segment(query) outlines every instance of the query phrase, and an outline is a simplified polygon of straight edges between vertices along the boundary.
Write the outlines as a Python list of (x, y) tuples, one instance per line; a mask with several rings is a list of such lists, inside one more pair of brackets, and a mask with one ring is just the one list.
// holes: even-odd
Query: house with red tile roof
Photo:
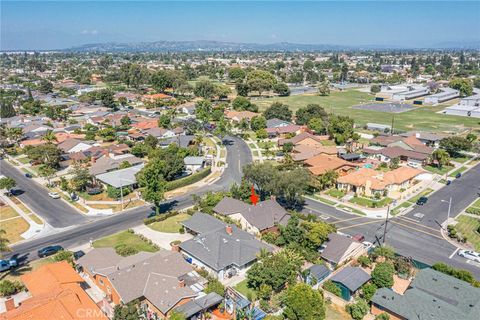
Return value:
[(31, 297), (17, 304), (12, 298), (6, 300), (6, 312), (0, 315), (0, 320), (48, 320), (55, 319), (72, 320), (76, 319), (95, 320), (106, 320), (108, 319), (102, 311), (83, 289), (85, 282), (71, 266), (68, 262), (64, 261), (44, 265), (36, 270), (21, 276), (21, 280), (28, 290)]
[(304, 163), (307, 168), (313, 175), (318, 176), (323, 174), (331, 170), (337, 172), (340, 176), (344, 175), (358, 167), (358, 165), (354, 163), (346, 161), (340, 158), (335, 155), (322, 154), (318, 155), (304, 161)]

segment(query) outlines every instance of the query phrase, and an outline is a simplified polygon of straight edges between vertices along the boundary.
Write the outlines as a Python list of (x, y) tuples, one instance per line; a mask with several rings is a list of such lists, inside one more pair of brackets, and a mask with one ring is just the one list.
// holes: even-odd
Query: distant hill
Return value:
[[(318, 51), (364, 50), (385, 50), (392, 49), (396, 50), (407, 49), (416, 49), (413, 47), (409, 47), (377, 45), (349, 46), (322, 44), (302, 44), (283, 42), (268, 44), (227, 42), (202, 40), (196, 41), (161, 41), (149, 42), (127, 43), (112, 42), (104, 43), (88, 44), (67, 49), (60, 51), (81, 52), (176, 52), (199, 51), (237, 52), (246, 51), (268, 51), (291, 52)], [(480, 49), (480, 42), (457, 42), (451, 41), (423, 47), (417, 49)]]

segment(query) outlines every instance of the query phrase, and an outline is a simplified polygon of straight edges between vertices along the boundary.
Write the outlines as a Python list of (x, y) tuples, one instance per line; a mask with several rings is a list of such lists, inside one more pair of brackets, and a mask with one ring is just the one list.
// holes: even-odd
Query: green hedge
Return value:
[(179, 188), (195, 183), (201, 180), (207, 176), (211, 173), (211, 167), (208, 167), (204, 169), (187, 177), (172, 181), (168, 182), (166, 186), (166, 191), (170, 191)]
[(480, 208), (470, 207), (466, 209), (465, 212), (470, 214), (479, 215), (480, 215)]
[(323, 287), (325, 290), (339, 297), (342, 297), (342, 292), (340, 288), (330, 280), (328, 280), (324, 282)]
[(180, 213), (177, 211), (171, 211), (171, 212), (164, 214), (160, 214), (156, 216), (149, 218), (144, 219), (144, 224), (148, 225), (149, 224), (153, 224), (151, 223), (163, 221), (171, 217), (178, 215)]

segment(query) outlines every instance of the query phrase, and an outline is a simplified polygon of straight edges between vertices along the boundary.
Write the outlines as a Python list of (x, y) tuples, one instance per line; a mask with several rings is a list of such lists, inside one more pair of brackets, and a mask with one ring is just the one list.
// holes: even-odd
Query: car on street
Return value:
[(462, 175), (461, 173), (457, 173), (455, 176), (456, 179), (460, 178)]
[(365, 239), (364, 235), (360, 234), (356, 234), (352, 236), (352, 239), (356, 241), (361, 242), (365, 241)]
[(16, 259), (7, 259), (3, 260), (0, 260), (0, 272), (1, 272), (7, 271), (14, 267), (16, 267), (18, 263), (17, 263)]
[(73, 252), (73, 256), (74, 260), (78, 260), (80, 258), (85, 255), (85, 252), (81, 250)]
[(29, 173), (25, 173), (25, 177), (30, 178), (32, 178), (32, 175)]
[(39, 250), (38, 251), (37, 253), (40, 258), (49, 256), (55, 254), (60, 251), (63, 250), (63, 247), (59, 245), (55, 245), (53, 246), (48, 246), (43, 248)]
[(428, 199), (427, 197), (421, 197), (417, 200), (416, 204), (419, 205), (423, 205), (427, 203)]
[(60, 195), (56, 192), (49, 192), (48, 194), (51, 198), (55, 199), (59, 199), (60, 197)]
[(147, 217), (148, 218), (152, 218), (156, 216), (158, 214), (154, 211), (153, 211), (149, 213)]
[(459, 250), (458, 253), (458, 255), (467, 259), (470, 260), (480, 263), (480, 253), (475, 252), (470, 250)]

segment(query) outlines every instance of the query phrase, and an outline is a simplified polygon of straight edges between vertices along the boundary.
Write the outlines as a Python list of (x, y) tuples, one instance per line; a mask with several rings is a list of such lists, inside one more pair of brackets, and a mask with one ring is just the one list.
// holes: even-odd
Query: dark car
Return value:
[(25, 173), (25, 177), (30, 178), (32, 178), (32, 175), (29, 173)]
[(63, 250), (63, 247), (59, 245), (53, 245), (55, 246), (50, 246), (43, 248), (38, 251), (38, 255), (40, 258), (49, 256), (55, 254), (60, 251)]
[(85, 255), (85, 252), (81, 250), (73, 252), (73, 256), (74, 260), (78, 260), (80, 258)]
[(457, 179), (461, 177), (463, 175), (461, 173), (457, 173), (455, 177)]
[(416, 204), (419, 205), (423, 205), (427, 203), (428, 199), (427, 197), (421, 197), (417, 200)]
[(148, 218), (152, 218), (156, 216), (158, 214), (154, 211), (153, 211), (149, 213), (147, 217)]
[(451, 180), (447, 180), (446, 183), (447, 186), (451, 184)]

